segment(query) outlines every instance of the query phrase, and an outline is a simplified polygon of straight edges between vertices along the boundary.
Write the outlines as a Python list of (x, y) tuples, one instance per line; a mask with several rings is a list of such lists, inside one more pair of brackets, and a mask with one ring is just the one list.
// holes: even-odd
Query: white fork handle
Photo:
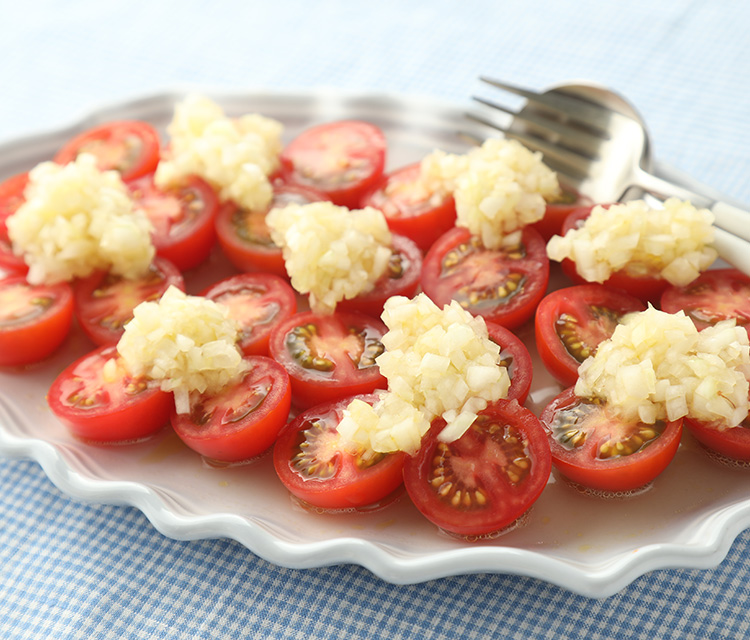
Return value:
[(715, 236), (714, 245), (720, 255), (725, 261), (746, 274), (750, 275), (750, 243), (717, 226), (715, 229)]

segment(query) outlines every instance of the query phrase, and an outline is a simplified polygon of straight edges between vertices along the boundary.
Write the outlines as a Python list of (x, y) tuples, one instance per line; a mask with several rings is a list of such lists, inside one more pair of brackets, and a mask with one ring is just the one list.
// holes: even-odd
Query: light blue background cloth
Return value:
[[(482, 73), (541, 90), (564, 80), (587, 79), (611, 86), (630, 98), (648, 122), (657, 157), (736, 199), (750, 203), (750, 46), (750, 4), (745, 0), (621, 0), (431, 1), (383, 0), (367, 3), (328, 0), (227, 3), (187, 0), (176, 2), (31, 1), (18, 3), (2, 0), (0, 7), (0, 141), (67, 125), (99, 105), (182, 85), (254, 89), (317, 89), (322, 87), (430, 96), (467, 105)], [(750, 533), (742, 533), (718, 568), (659, 570), (640, 578), (613, 597), (595, 601), (531, 578), (501, 575), (456, 576), (407, 586), (390, 585), (356, 565), (304, 570), (280, 568), (260, 559), (236, 542), (224, 540), (175, 541), (160, 534), (139, 511), (128, 507), (80, 503), (56, 490), (35, 462), (0, 458), (0, 638), (212, 638), (511, 638), (738, 638), (750, 635)]]

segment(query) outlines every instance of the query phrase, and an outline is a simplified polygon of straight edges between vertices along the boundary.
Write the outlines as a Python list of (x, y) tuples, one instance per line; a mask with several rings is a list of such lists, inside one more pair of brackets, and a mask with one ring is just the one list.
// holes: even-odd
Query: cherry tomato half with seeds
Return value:
[(269, 273), (245, 273), (229, 277), (215, 284), (203, 291), (203, 296), (228, 308), (230, 317), (239, 324), (239, 337), (238, 346), (244, 355), (268, 355), (268, 345), (270, 334), (275, 325), (291, 317), (297, 310), (297, 300), (295, 292), (286, 280)]
[(646, 310), (645, 304), (630, 294), (599, 284), (586, 284), (559, 289), (548, 293), (538, 305), (535, 316), (535, 333), (537, 348), (541, 359), (549, 373), (565, 387), (573, 385), (578, 378), (578, 369), (583, 360), (595, 354), (599, 344), (610, 337), (622, 317), (628, 313)]
[(261, 271), (275, 274), (282, 277), (288, 277), (281, 248), (274, 243), (265, 219), (271, 208), (282, 207), (292, 204), (302, 205), (320, 201), (326, 201), (327, 197), (321, 192), (308, 188), (292, 185), (288, 185), (276, 182), (274, 186), (274, 195), (271, 204), (264, 210), (247, 210), (231, 201), (226, 202), (220, 207), (215, 223), (218, 240), (222, 250), (234, 267), (241, 271)]
[(100, 443), (124, 443), (142, 440), (154, 434), (168, 423), (170, 410), (173, 405), (172, 395), (159, 389), (158, 383), (129, 373), (114, 346), (100, 347), (69, 365), (52, 383), (47, 398), (51, 410), (72, 434), (85, 441)]
[(414, 295), (418, 289), (422, 265), (422, 255), (416, 244), (406, 237), (393, 234), (391, 247), (393, 252), (390, 259), (386, 273), (378, 279), (371, 291), (359, 295), (354, 298), (342, 300), (337, 304), (337, 309), (343, 311), (356, 311), (379, 318), (382, 313), (385, 302), (392, 296), (404, 296), (410, 298)]
[(734, 319), (738, 326), (744, 326), (750, 335), (750, 277), (737, 269), (727, 268), (706, 271), (690, 284), (682, 287), (670, 286), (663, 293), (661, 299), (661, 310), (670, 313), (682, 311), (692, 319), (699, 331), (724, 320)]
[(596, 399), (580, 398), (575, 395), (574, 388), (570, 387), (554, 398), (542, 411), (540, 419), (548, 435), (554, 465), (563, 476), (583, 487), (606, 492), (627, 492), (642, 488), (663, 472), (672, 460), (679, 446), (684, 420), (669, 422), (660, 421), (652, 425), (634, 421), (625, 421)]
[(152, 174), (129, 183), (129, 190), (135, 206), (143, 209), (153, 226), (152, 240), (158, 255), (170, 261), (181, 271), (189, 270), (203, 263), (208, 257), (215, 242), (215, 233), (214, 222), (219, 206), (218, 198), (212, 187), (204, 180), (196, 176), (189, 176), (167, 189), (160, 189), (155, 185)]
[(20, 366), (38, 362), (49, 356), (60, 347), (70, 331), (73, 314), (73, 293), (67, 282), (51, 285), (33, 285), (28, 283), (24, 275), (15, 275), (0, 279), (0, 366)]
[(189, 447), (209, 460), (230, 463), (244, 462), (259, 456), (272, 446), (280, 430), (287, 422), (291, 400), (291, 390), (288, 376), (284, 368), (270, 358), (262, 356), (250, 356), (245, 359), (249, 367), (248, 372), (237, 382), (226, 387), (218, 394), (190, 394), (190, 413), (179, 414), (172, 410), (170, 421), (179, 438)]
[[(669, 284), (654, 267), (644, 264), (632, 264), (621, 270), (613, 273), (603, 284), (607, 286), (622, 290), (636, 297), (644, 302), (658, 303), (662, 293)], [(580, 227), (590, 214), (593, 207), (589, 207), (575, 210), (565, 219), (562, 230), (562, 235), (573, 229)], [(561, 263), (562, 269), (574, 284), (589, 284), (586, 280), (577, 273), (575, 262), (566, 258)], [(601, 205), (606, 208), (610, 205)]]
[(554, 235), (560, 235), (566, 218), (574, 211), (582, 208), (589, 209), (594, 206), (593, 201), (572, 188), (561, 183), (561, 193), (559, 197), (553, 200), (547, 201), (544, 217), (532, 225), (547, 242)]
[(516, 399), (521, 405), (526, 401), (531, 387), (533, 372), (532, 358), (528, 349), (521, 339), (509, 330), (495, 323), (487, 322), (486, 324), (490, 340), (500, 346), (500, 364), (507, 369), (510, 380), (510, 385), (506, 400)]
[(96, 344), (101, 346), (117, 344), (124, 331), (124, 326), (133, 316), (133, 309), (142, 302), (158, 300), (169, 287), (173, 285), (185, 292), (185, 285), (182, 274), (172, 263), (165, 259), (156, 257), (146, 274), (136, 279), (129, 279), (100, 270), (74, 284), (74, 306), (76, 317), (87, 336)]
[(425, 255), (420, 282), (423, 290), (440, 308), (455, 299), (467, 311), (510, 329), (516, 328), (532, 317), (538, 303), (545, 294), (549, 279), (549, 261), (546, 254), (546, 246), (540, 235), (529, 227), (524, 229), (518, 244), (495, 250), (489, 250), (465, 228), (456, 227), (442, 236)]
[(545, 488), (551, 471), (550, 450), (544, 430), (536, 416), (513, 400), (504, 400), (493, 404), (480, 413), (474, 424), (456, 441), (448, 443), (440, 441), (439, 435), (446, 423), (437, 419), (423, 439), (420, 449), (404, 466), (404, 481), (407, 492), (417, 508), (425, 517), (442, 529), (460, 536), (482, 536), (496, 533), (511, 525), (529, 509)]
[(362, 198), (383, 176), (387, 146), (385, 136), (380, 128), (370, 123), (357, 120), (342, 120), (310, 127), (301, 133), (285, 147), (280, 156), (282, 178), (284, 182), (322, 191), (334, 204), (357, 209)]
[[(274, 467), (279, 478), (289, 492), (304, 503), (328, 510), (358, 509), (378, 504), (396, 491), (403, 483), (402, 471), (406, 457), (403, 452), (385, 454), (381, 453), (366, 452), (343, 441), (337, 430), (345, 409), (354, 397), (347, 397), (333, 402), (317, 405), (300, 414), (283, 429), (274, 446)], [(374, 395), (361, 395), (356, 397), (371, 404), (377, 399)]]
[(142, 121), (123, 120), (106, 123), (92, 128), (72, 138), (59, 150), (53, 160), (59, 164), (66, 164), (73, 161), (82, 153), (95, 155), (100, 170), (115, 170), (119, 172), (123, 181), (129, 181), (154, 172), (158, 164), (160, 156), (160, 141), (158, 133), (152, 125)]
[(272, 331), (269, 343), (269, 354), (286, 368), (291, 380), (294, 405), (302, 409), (348, 396), (372, 392), (378, 388), (385, 388), (387, 383), (375, 362), (375, 358), (385, 350), (381, 340), (387, 329), (380, 320), (363, 314), (351, 312), (336, 312), (330, 315), (321, 315), (310, 312), (302, 312), (277, 325)]
[(399, 169), (386, 175), (376, 188), (363, 197), (359, 207), (371, 206), (382, 211), (389, 227), (395, 233), (410, 238), (425, 253), (435, 241), (454, 226), (456, 218), (455, 202), (451, 194), (438, 194), (427, 191), (420, 179), (421, 165), (417, 163)]

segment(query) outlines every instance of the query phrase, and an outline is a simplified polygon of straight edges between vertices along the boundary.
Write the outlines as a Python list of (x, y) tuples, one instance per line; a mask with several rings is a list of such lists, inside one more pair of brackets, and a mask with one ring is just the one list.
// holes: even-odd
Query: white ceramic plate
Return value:
[[(377, 512), (334, 515), (309, 513), (296, 506), (276, 478), (268, 456), (251, 465), (221, 469), (211, 468), (167, 431), (152, 441), (132, 446), (102, 447), (84, 444), (74, 440), (46, 408), (45, 393), (58, 371), (92, 347), (77, 329), (54, 359), (24, 371), (0, 370), (0, 454), (35, 459), (59, 488), (72, 496), (97, 502), (132, 505), (142, 510), (161, 533), (179, 539), (227, 537), (236, 539), (259, 556), (280, 565), (303, 568), (342, 563), (361, 564), (385, 580), (396, 583), (413, 583), (455, 574), (498, 572), (534, 576), (588, 596), (601, 597), (613, 594), (647, 571), (669, 567), (713, 567), (721, 561), (735, 537), (750, 524), (750, 473), (719, 466), (687, 435), (674, 462), (646, 493), (627, 500), (604, 500), (583, 496), (553, 476), (524, 526), (492, 541), (468, 544), (441, 534), (415, 510), (406, 497)], [(455, 134), (458, 129), (470, 130), (461, 107), (417, 98), (333, 93), (227, 93), (204, 91), (219, 101), (231, 115), (256, 111), (285, 122), (287, 139), (310, 124), (340, 118), (361, 118), (382, 126), (388, 138), (390, 169), (416, 160), (436, 147), (451, 151), (464, 151), (467, 143)], [(68, 128), (0, 145), (0, 179), (48, 158), (73, 134), (96, 123), (121, 118), (145, 119), (164, 129), (183, 90), (102, 108)], [(528, 406), (537, 411), (559, 389), (542, 367), (533, 347), (533, 333), (528, 326), (521, 331), (534, 356), (535, 380)], [(217, 254), (208, 265), (188, 278), (192, 292), (231, 271)]]

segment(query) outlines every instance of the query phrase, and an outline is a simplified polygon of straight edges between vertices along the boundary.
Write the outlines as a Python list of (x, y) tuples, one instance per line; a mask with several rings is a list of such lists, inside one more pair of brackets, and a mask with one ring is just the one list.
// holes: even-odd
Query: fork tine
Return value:
[[(608, 139), (610, 135), (602, 136), (594, 135), (577, 127), (572, 127), (557, 120), (550, 119), (539, 111), (534, 111), (528, 108), (515, 112), (498, 103), (481, 97), (473, 96), (473, 100), (488, 107), (513, 116), (514, 122), (519, 121), (526, 125), (524, 131), (529, 132), (552, 143), (559, 144), (571, 150), (575, 151), (592, 159), (596, 158), (603, 139)], [(520, 131), (514, 127), (513, 131)]]
[(571, 120), (591, 128), (592, 132), (601, 134), (607, 131), (607, 125), (612, 115), (611, 111), (580, 98), (570, 95), (565, 95), (558, 93), (540, 93), (528, 90), (506, 82), (480, 75), (480, 81), (524, 98), (530, 103), (536, 104), (564, 115)]
[(493, 121), (476, 114), (470, 112), (465, 115), (470, 120), (502, 132), (505, 136), (513, 138), (532, 150), (539, 151), (543, 154), (545, 163), (557, 171), (566, 175), (574, 181), (579, 181), (587, 177), (593, 160), (536, 136), (504, 127)]

